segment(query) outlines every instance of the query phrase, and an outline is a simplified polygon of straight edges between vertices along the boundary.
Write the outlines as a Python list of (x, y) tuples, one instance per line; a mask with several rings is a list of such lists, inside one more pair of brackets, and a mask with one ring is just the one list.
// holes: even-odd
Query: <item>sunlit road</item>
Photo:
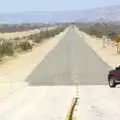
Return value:
[(107, 83), (106, 78), (106, 74), (107, 74), (110, 67), (103, 62), (94, 51), (90, 48), (89, 48), (87, 44), (85, 44), (84, 40), (78, 36), (74, 29), (70, 29), (68, 32), (60, 42), (58, 46), (51, 52), (46, 57), (43, 62), (39, 65), (27, 79), (27, 82), (32, 86), (51, 85), (77, 85), (75, 84), (84, 85), (103, 85)]
[(60, 42), (55, 48), (55, 49), (48, 54), (45, 58), (37, 67), (32, 73), (26, 80), (28, 84), (28, 86), (21, 90), (12, 97), (11, 98), (6, 104), (3, 110), (0, 109), (0, 120), (65, 120), (66, 113), (72, 100), (72, 99), (75, 95), (75, 89), (76, 91), (75, 85), (96, 85), (98, 86), (107, 84), (106, 75), (110, 67), (102, 61), (96, 53), (90, 48), (88, 46), (84, 41), (84, 39), (79, 37), (76, 32), (74, 28), (71, 28)]

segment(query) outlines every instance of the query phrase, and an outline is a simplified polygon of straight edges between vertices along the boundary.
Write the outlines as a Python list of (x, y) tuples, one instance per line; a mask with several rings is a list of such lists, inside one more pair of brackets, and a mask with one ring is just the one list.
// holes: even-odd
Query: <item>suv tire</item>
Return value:
[(111, 76), (108, 81), (109, 85), (111, 88), (116, 87), (116, 78), (113, 76)]

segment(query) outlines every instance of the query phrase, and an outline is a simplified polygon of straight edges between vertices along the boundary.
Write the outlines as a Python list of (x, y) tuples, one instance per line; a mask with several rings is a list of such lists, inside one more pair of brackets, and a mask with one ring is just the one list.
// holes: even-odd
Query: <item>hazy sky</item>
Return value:
[(1, 0), (0, 5), (0, 13), (11, 13), (15, 12), (32, 11), (48, 11), (65, 10), (79, 10), (92, 8), (96, 7), (116, 5), (119, 4), (120, 6), (120, 0)]

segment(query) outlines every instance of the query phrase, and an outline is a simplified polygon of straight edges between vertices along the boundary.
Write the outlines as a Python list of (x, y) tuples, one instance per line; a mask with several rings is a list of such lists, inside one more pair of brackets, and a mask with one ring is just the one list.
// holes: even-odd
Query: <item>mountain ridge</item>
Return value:
[(95, 8), (88, 10), (78, 10), (62, 11), (30, 11), (18, 13), (13, 13), (7, 14), (9, 13), (4, 14), (0, 14), (0, 22), (7, 23), (16, 23), (33, 22), (43, 22), (47, 23), (52, 22), (58, 22), (81, 21), (102, 21), (100, 20), (107, 21), (120, 21), (120, 14), (119, 16), (120, 10), (120, 5), (116, 5), (116, 6), (105, 7)]

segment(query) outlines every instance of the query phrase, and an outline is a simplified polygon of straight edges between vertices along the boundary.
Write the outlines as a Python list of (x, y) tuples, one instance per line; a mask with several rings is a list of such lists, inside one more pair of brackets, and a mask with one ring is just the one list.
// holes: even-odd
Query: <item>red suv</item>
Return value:
[(110, 71), (109, 70), (108, 78), (108, 82), (110, 87), (116, 87), (116, 85), (120, 83), (120, 66), (119, 66), (114, 69)]

